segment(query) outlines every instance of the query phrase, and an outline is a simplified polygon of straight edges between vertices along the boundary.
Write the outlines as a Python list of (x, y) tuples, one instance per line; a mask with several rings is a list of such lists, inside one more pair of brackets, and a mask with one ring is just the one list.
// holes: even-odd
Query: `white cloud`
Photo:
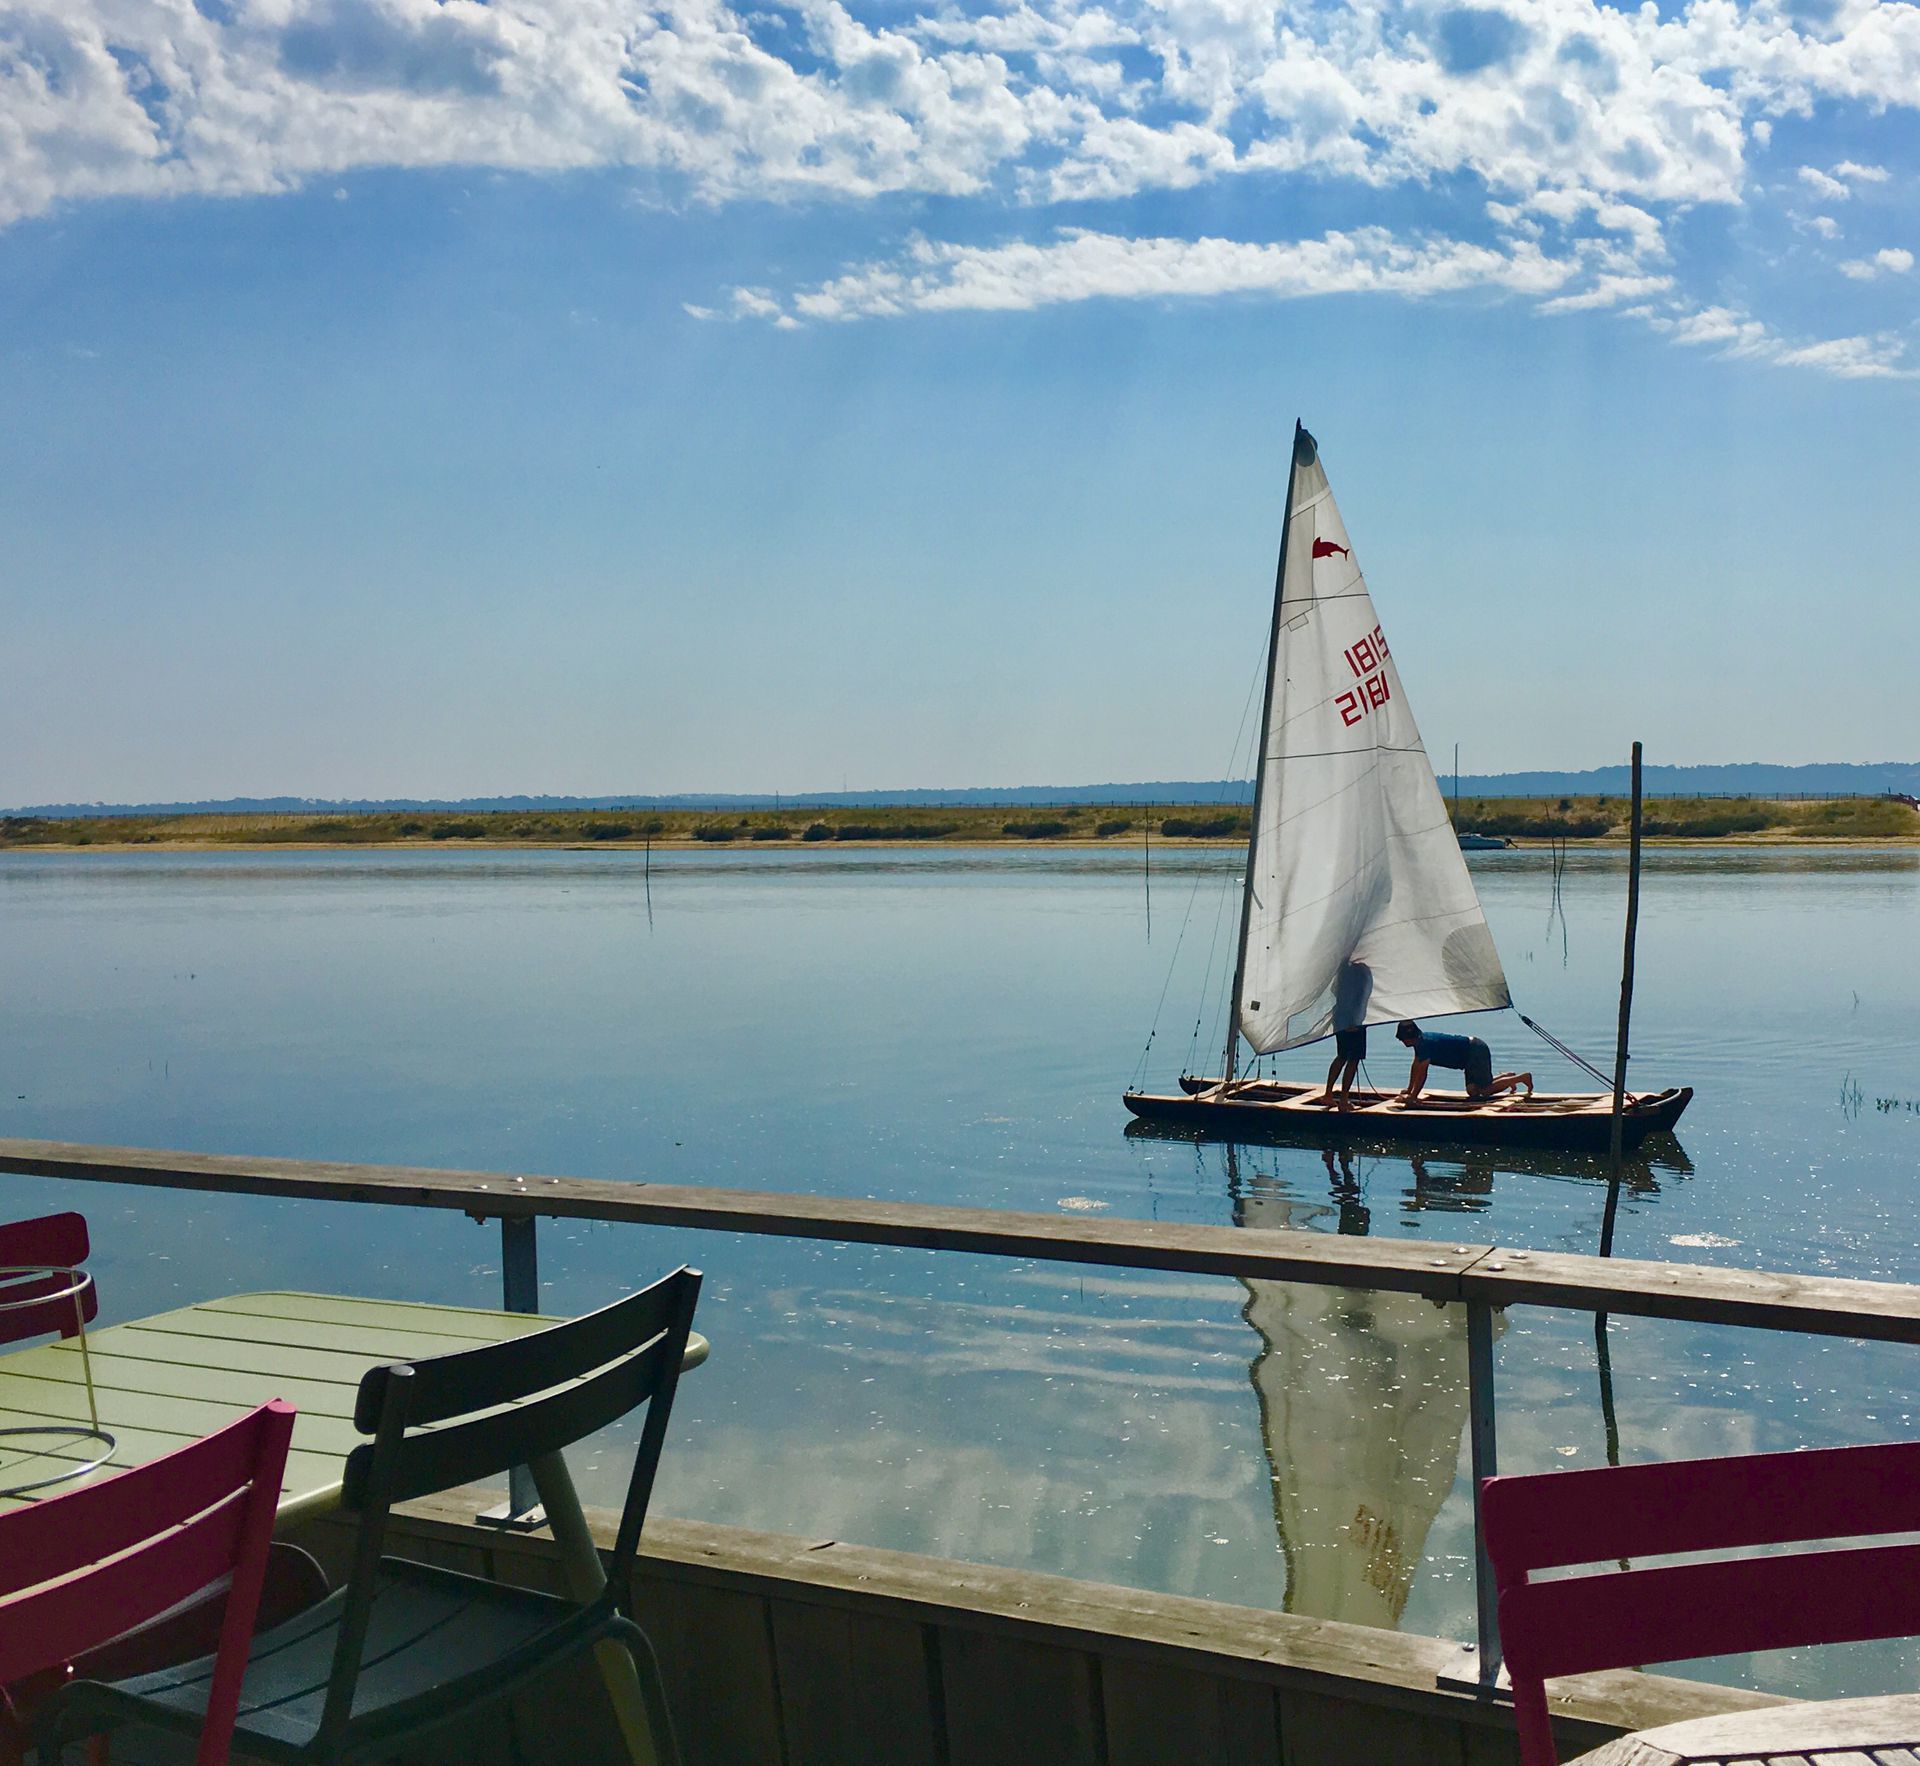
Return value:
[[(1370, 215), (1373, 193), (1428, 216), (1432, 234), (1394, 239), (1360, 225), (1295, 246), (1118, 239), (1121, 232), (1065, 234), (1043, 247), (1045, 270), (991, 254), (849, 271), (847, 301), (946, 303), (1050, 286), (1047, 277), (1239, 282), (1275, 294), (1317, 274), (1413, 298), (1446, 274), (1540, 298), (1562, 313), (1666, 296), (1689, 279), (1667, 240), (1675, 217), (1699, 205), (1782, 204), (1776, 170), (1757, 180), (1747, 157), (1772, 151), (1778, 119), (1853, 105), (1862, 117), (1920, 107), (1920, 2), (1837, 0), (1817, 24), (1784, 0), (1685, 0), (1665, 13), (1586, 0), (1484, 0), (918, 0), (882, 10), (871, 0), (583, 0), (0, 0), (0, 225), (97, 198), (270, 195), (367, 168), (620, 169), (648, 201), (863, 201), (895, 191), (970, 200), (995, 216), (1060, 202), (1111, 202), (1250, 179), (1281, 208), (1307, 186), (1344, 182)], [(1799, 187), (1830, 202), (1891, 178), (1886, 166), (1849, 160), (1798, 168)], [(797, 302), (753, 289), (778, 315), (720, 302), (701, 313), (795, 321)], [(1839, 234), (1829, 215), (1800, 218), (1787, 202), (1786, 218), (1827, 239)], [(1715, 311), (1709, 290), (1695, 290), (1688, 313)]]
[[(715, 0), (16, 0), (0, 3), (0, 221), (88, 197), (266, 193), (369, 166), (624, 167), (702, 200), (823, 194), (854, 200), (888, 190), (1015, 194), (1037, 201), (1119, 196), (1259, 170), (1345, 177), (1383, 185), (1474, 175), (1503, 201), (1572, 192), (1634, 206), (1743, 200), (1748, 140), (1765, 145), (1772, 117), (1829, 100), (1912, 107), (1920, 93), (1920, 4), (1842, 0), (1832, 23), (1808, 35), (1782, 6), (1695, 0), (1667, 19), (1583, 0), (1430, 9), (1390, 0), (1022, 0), (860, 17), (839, 0), (796, 0), (751, 13)], [(1801, 174), (1830, 196), (1887, 173), (1846, 160)]]
[(1870, 258), (1843, 261), (1837, 266), (1842, 274), (1856, 280), (1870, 280), (1884, 274), (1906, 274), (1912, 270), (1915, 260), (1913, 252), (1902, 248), (1887, 248), (1879, 251)]
[(1864, 165), (1849, 161), (1841, 161), (1826, 172), (1812, 166), (1800, 166), (1798, 177), (1817, 194), (1831, 199), (1844, 200), (1854, 194), (1854, 187), (1862, 183), (1875, 184), (1887, 181), (1891, 175), (1885, 168), (1875, 165)]
[(1316, 239), (1270, 245), (1222, 239), (1134, 238), (1070, 228), (1047, 241), (981, 247), (915, 240), (901, 260), (865, 264), (792, 298), (792, 312), (804, 319), (835, 320), (941, 311), (1014, 311), (1092, 299), (1162, 299), (1239, 294), (1285, 299), (1340, 293), (1380, 293), (1415, 298), (1478, 288), (1539, 294), (1560, 287), (1576, 272), (1573, 264), (1551, 260), (1529, 243), (1503, 250), (1446, 239), (1398, 240), (1379, 228), (1332, 233)]

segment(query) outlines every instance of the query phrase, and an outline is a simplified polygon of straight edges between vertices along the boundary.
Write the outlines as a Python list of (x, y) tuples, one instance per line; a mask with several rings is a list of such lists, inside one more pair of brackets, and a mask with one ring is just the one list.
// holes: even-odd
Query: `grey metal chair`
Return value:
[[(657, 1751), (664, 1762), (678, 1759), (656, 1659), (632, 1613), (631, 1574), (696, 1304), (701, 1274), (684, 1267), (642, 1291), (591, 1314), (503, 1343), (369, 1371), (359, 1389), (354, 1421), (374, 1438), (353, 1451), (346, 1464), (342, 1506), (361, 1518), (353, 1566), (346, 1585), (303, 1614), (256, 1637), (250, 1654), (231, 1746), (234, 1757), (276, 1762), (332, 1762), (378, 1757), (421, 1734), (512, 1693), (536, 1675), (613, 1637), (632, 1654)], [(504, 1472), (588, 1436), (644, 1403), (648, 1406), (604, 1591), (589, 1604), (506, 1586), (381, 1553), (390, 1506)], [(191, 1734), (204, 1713), (213, 1662), (207, 1659), (117, 1682), (73, 1681), (52, 1704), (39, 1729), (43, 1756), (63, 1741), (129, 1723)]]

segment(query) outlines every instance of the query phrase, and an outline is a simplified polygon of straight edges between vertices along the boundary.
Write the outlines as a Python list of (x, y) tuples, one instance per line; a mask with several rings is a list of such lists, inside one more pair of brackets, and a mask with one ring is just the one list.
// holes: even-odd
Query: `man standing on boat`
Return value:
[(1356, 959), (1348, 959), (1336, 977), (1333, 1017), (1335, 1032), (1335, 1054), (1328, 1071), (1325, 1092), (1313, 1102), (1351, 1111), (1350, 1089), (1367, 1052), (1366, 1015), (1374, 981), (1370, 967)]
[(1494, 1075), (1488, 1045), (1479, 1038), (1444, 1033), (1424, 1032), (1414, 1020), (1402, 1020), (1396, 1028), (1396, 1040), (1412, 1050), (1412, 1063), (1408, 1083), (1397, 1101), (1410, 1104), (1420, 1096), (1431, 1066), (1463, 1071), (1467, 1095), (1474, 1099), (1490, 1099), (1522, 1087), (1529, 1098), (1534, 1090), (1531, 1073), (1504, 1072)]

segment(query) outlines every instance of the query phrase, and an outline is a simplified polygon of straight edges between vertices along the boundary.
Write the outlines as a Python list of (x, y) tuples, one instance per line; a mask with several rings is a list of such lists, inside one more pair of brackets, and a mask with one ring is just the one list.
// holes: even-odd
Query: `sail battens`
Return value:
[[(1250, 855), (1234, 1021), (1253, 1049), (1265, 1054), (1314, 1040), (1338, 1028), (1410, 1017), (1496, 1009), (1510, 1003), (1505, 977), (1352, 545), (1312, 440), (1300, 432), (1277, 597), (1261, 773)], [(1307, 759), (1321, 764), (1304, 771), (1286, 764)]]

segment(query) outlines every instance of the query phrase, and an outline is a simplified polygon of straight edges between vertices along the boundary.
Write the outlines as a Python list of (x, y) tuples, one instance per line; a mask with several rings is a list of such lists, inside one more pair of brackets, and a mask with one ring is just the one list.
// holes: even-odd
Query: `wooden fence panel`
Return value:
[(1101, 1674), (1109, 1766), (1185, 1766), (1200, 1760), (1211, 1766), (1280, 1766), (1275, 1700), (1271, 1689), (1199, 1671), (1123, 1659), (1106, 1659)]
[(1352, 1766), (1363, 1761), (1369, 1766), (1463, 1766), (1464, 1740), (1457, 1720), (1386, 1707), (1362, 1705), (1345, 1698), (1326, 1696), (1289, 1688), (1280, 1693), (1282, 1766)]
[(774, 1598), (771, 1611), (788, 1766), (938, 1766), (941, 1757), (935, 1727), (935, 1701), (925, 1629), (918, 1623), (856, 1614), (848, 1610)]
[(1102, 1727), (1096, 1661), (1082, 1651), (956, 1628), (943, 1628), (937, 1641), (951, 1766), (1103, 1766)]
[(661, 1664), (671, 1714), (687, 1766), (778, 1766), (782, 1758), (780, 1698), (768, 1604), (762, 1596), (693, 1585), (670, 1586), (636, 1578), (636, 1618), (653, 1643)]

